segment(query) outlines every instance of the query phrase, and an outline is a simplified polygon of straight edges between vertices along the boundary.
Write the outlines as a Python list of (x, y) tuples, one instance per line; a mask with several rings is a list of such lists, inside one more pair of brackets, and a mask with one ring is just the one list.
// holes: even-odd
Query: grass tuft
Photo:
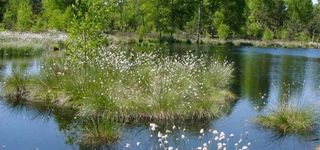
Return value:
[(94, 120), (89, 121), (89, 123), (86, 123), (80, 138), (80, 143), (86, 145), (94, 145), (109, 144), (114, 143), (118, 140), (119, 136), (118, 128), (116, 126), (114, 122), (106, 121), (97, 121), (96, 119)]
[(263, 127), (272, 129), (274, 131), (282, 135), (295, 134), (306, 135), (313, 132), (317, 127), (318, 125), (318, 115), (313, 109), (307, 108), (299, 108), (291, 106), (280, 106), (279, 108), (266, 115), (261, 115), (257, 117), (257, 123)]
[(6, 96), (10, 100), (16, 102), (23, 101), (27, 99), (28, 93), (27, 87), (30, 82), (29, 78), (27, 76), (20, 72), (15, 71), (9, 78), (5, 79), (4, 90), (4, 96)]

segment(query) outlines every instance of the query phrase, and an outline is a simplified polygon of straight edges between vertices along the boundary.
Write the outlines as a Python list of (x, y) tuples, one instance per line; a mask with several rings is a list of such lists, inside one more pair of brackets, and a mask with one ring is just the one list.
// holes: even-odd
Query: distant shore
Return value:
[[(273, 39), (275, 40), (265, 41), (260, 40), (240, 39), (230, 39), (224, 40), (216, 38), (212, 39), (213, 38), (203, 37), (205, 38), (200, 38), (200, 43), (203, 44), (225, 45), (242, 46), (264, 47), (274, 47), (295, 48), (320, 48), (320, 42), (316, 42), (296, 41), (288, 41)], [(108, 34), (110, 43), (117, 44), (141, 43), (147, 42), (154, 43), (158, 43), (159, 41), (159, 35), (155, 33), (151, 33), (146, 35), (142, 38), (140, 38), (137, 34), (133, 33), (123, 32), (115, 32), (115, 33)], [(163, 36), (162, 38), (163, 42), (168, 42), (171, 40), (177, 43), (188, 43), (193, 44), (197, 43), (197, 38), (194, 36), (187, 36), (184, 34), (175, 34), (173, 39), (172, 39), (168, 36)]]
[[(51, 47), (56, 43), (60, 42), (64, 42), (67, 38), (67, 34), (62, 32), (45, 32), (39, 33), (25, 32), (3, 31), (0, 34), (0, 47), (18, 47), (16, 48), (27, 46), (37, 45), (41, 44), (46, 43), (45, 45)], [(212, 39), (212, 38), (205, 37), (200, 39), (200, 43), (203, 44), (226, 45), (237, 46), (242, 46), (265, 47), (273, 47), (296, 48), (320, 48), (320, 42), (293, 41), (276, 40), (264, 41), (260, 40), (240, 39), (230, 39), (224, 40), (216, 38)], [(147, 34), (143, 37), (139, 37), (136, 33), (124, 32), (116, 32), (107, 34), (109, 39), (110, 44), (140, 44), (143, 46), (148, 45), (153, 45), (159, 43), (159, 36), (157, 33), (153, 33)], [(188, 36), (182, 33), (183, 34), (175, 34), (173, 39), (166, 35), (162, 37), (161, 41), (165, 42), (186, 43), (193, 44), (197, 43), (197, 38), (190, 36)]]

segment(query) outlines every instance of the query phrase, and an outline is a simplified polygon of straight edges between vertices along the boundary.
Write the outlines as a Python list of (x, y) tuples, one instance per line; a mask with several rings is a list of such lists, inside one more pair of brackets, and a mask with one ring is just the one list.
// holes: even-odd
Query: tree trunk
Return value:
[(197, 43), (200, 43), (200, 36), (201, 22), (201, 4), (199, 5), (198, 16), (198, 23), (197, 36)]

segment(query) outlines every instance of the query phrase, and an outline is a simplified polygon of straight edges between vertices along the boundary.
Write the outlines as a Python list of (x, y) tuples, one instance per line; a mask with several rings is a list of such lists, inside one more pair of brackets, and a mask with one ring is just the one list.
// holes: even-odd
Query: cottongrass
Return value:
[(56, 42), (60, 41), (64, 41), (67, 39), (67, 35), (65, 33), (57, 32), (36, 33), (26, 32), (18, 32), (6, 31), (2, 31), (4, 32), (0, 32), (0, 41), (4, 41), (8, 40), (13, 41), (26, 41), (31, 42), (36, 40), (37, 41), (56, 41)]
[(79, 115), (84, 117), (97, 116), (122, 122), (126, 122), (138, 120), (187, 120), (206, 119), (214, 117), (218, 117), (230, 109), (234, 96), (229, 90), (229, 85), (232, 78), (233, 67), (228, 61), (208, 63), (201, 59), (197, 59), (193, 56), (186, 56), (182, 58), (170, 57), (166, 57), (160, 58), (154, 54), (140, 53), (136, 54), (124, 52), (115, 47), (105, 49), (101, 49), (97, 57), (92, 60), (84, 56), (78, 58), (83, 58), (76, 62), (65, 59), (56, 59), (47, 61), (42, 67), (42, 70), (39, 76), (30, 77), (32, 82), (26, 86), (30, 99), (37, 100), (62, 106), (72, 107), (79, 110)]
[(295, 134), (304, 135), (310, 135), (315, 129), (319, 127), (318, 121), (319, 117), (319, 114), (313, 109), (309, 107), (300, 107), (288, 105), (281, 105), (277, 108), (272, 110), (269, 114), (265, 115), (261, 115), (257, 117), (257, 123), (263, 127), (272, 129), (272, 130), (281, 135)]
[(66, 34), (60, 33), (33, 33), (19, 32), (3, 31), (5, 32), (0, 32), (0, 57), (4, 58), (5, 57), (14, 57), (29, 56), (33, 56), (42, 54), (43, 51), (49, 49), (53, 47), (56, 47), (57, 43), (61, 43), (61, 42), (66, 40), (67, 38)]

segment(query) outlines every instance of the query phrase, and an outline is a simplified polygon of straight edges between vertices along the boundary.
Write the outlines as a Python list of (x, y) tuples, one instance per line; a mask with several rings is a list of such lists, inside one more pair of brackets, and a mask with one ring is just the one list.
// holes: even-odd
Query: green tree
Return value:
[(3, 20), (4, 14), (6, 10), (6, 6), (7, 2), (6, 0), (0, 0), (0, 22), (4, 21)]
[(261, 34), (263, 28), (267, 28), (273, 32), (277, 32), (283, 25), (285, 20), (286, 20), (286, 8), (284, 0), (247, 0), (247, 13), (248, 17), (247, 24), (247, 34), (256, 38), (259, 38)]
[(4, 23), (5, 29), (13, 29), (15, 25), (16, 19), (13, 12), (8, 9), (7, 9), (5, 13), (4, 14), (3, 25)]
[(41, 19), (39, 22), (44, 21), (44, 24), (45, 28), (50, 29), (52, 29), (65, 30), (69, 23), (70, 22), (72, 13), (71, 8), (70, 6), (61, 8), (60, 4), (59, 6), (59, 1), (55, 0), (42, 0), (43, 12), (42, 17), (44, 18), (38, 18)]
[(266, 28), (263, 33), (263, 40), (266, 41), (272, 40), (274, 38), (274, 34), (270, 29)]
[(218, 26), (218, 32), (217, 30), (219, 38), (223, 39), (227, 39), (230, 35), (231, 31), (229, 26), (225, 24), (220, 24), (219, 28)]
[(21, 0), (19, 4), (19, 8), (17, 12), (17, 20), (16, 25), (17, 29), (21, 31), (25, 31), (31, 28), (33, 23), (32, 20), (33, 15), (31, 5), (30, 5), (28, 0)]
[(108, 44), (107, 38), (104, 33), (106, 30), (106, 25), (108, 22), (108, 16), (105, 14), (109, 14), (109, 10), (105, 6), (106, 3), (102, 2), (99, 0), (83, 0), (81, 1), (77, 1), (73, 8), (74, 13), (71, 24), (68, 29), (69, 36), (68, 43), (68, 51), (67, 51), (69, 58), (75, 61), (87, 64), (88, 60), (94, 58), (98, 53), (100, 48)]
[(286, 27), (291, 35), (293, 35), (294, 36), (290, 38), (292, 39), (296, 37), (295, 35), (297, 34), (301, 34), (298, 32), (304, 32), (304, 31), (312, 17), (313, 7), (313, 5), (312, 0), (286, 0), (286, 2), (288, 14), (287, 26)]
[(320, 5), (319, 3), (314, 6), (313, 16), (309, 24), (309, 28), (308, 26), (309, 31), (311, 34), (312, 41), (317, 41), (315, 40), (320, 38)]

